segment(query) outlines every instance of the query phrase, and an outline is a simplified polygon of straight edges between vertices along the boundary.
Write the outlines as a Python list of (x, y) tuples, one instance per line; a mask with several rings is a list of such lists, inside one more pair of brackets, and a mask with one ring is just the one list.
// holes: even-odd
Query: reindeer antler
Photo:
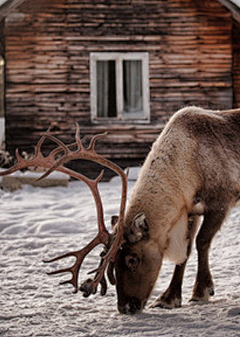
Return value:
[[(55, 170), (65, 173), (87, 184), (90, 189), (95, 201), (96, 205), (98, 224), (98, 233), (96, 237), (81, 250), (67, 253), (44, 262), (53, 262), (71, 256), (75, 256), (76, 260), (73, 266), (48, 273), (51, 275), (69, 272), (72, 274), (72, 279), (59, 283), (64, 284), (68, 283), (73, 285), (75, 294), (78, 290), (78, 277), (81, 266), (84, 259), (95, 246), (102, 244), (107, 248), (102, 257), (99, 267), (95, 270), (96, 274), (93, 280), (89, 279), (83, 283), (80, 289), (85, 296), (95, 293), (99, 282), (102, 286), (102, 294), (106, 293), (106, 283), (104, 274), (107, 266), (112, 264), (115, 258), (116, 254), (122, 243), (123, 239), (123, 223), (126, 204), (127, 192), (127, 174), (118, 165), (110, 161), (95, 151), (95, 144), (98, 139), (106, 136), (106, 133), (96, 135), (92, 138), (88, 147), (86, 149), (82, 144), (79, 133), (79, 125), (76, 123), (75, 143), (67, 145), (55, 137), (50, 134), (50, 127), (46, 133), (39, 141), (35, 149), (35, 155), (29, 159), (23, 159), (16, 150), (17, 164), (0, 174), (5, 175), (12, 173), (20, 169), (32, 166), (45, 168), (47, 170), (40, 179), (45, 177)], [(64, 164), (72, 160), (78, 159), (86, 159), (97, 163), (110, 169), (120, 176), (122, 183), (122, 192), (120, 208), (116, 235), (113, 237), (108, 231), (105, 225), (103, 207), (100, 195), (98, 188), (98, 184), (102, 178), (104, 171), (94, 180), (88, 178), (80, 173), (65, 167)], [(44, 157), (41, 152), (41, 147), (46, 138), (50, 139), (58, 145), (48, 156)], [(77, 150), (70, 150), (74, 147)]]

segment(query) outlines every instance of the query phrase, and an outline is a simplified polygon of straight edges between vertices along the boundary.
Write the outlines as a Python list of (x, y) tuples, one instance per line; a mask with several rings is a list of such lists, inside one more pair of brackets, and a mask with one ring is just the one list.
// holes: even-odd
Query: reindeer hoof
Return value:
[(214, 288), (210, 288), (212, 289), (209, 289), (209, 294), (210, 296), (214, 296), (215, 293)]
[(155, 302), (150, 305), (150, 308), (154, 308), (159, 307), (164, 309), (168, 309), (179, 308), (181, 307), (181, 299), (179, 298), (175, 298), (170, 301), (166, 301), (162, 298), (160, 298), (155, 301)]
[(95, 294), (96, 293), (96, 289), (93, 284), (93, 280), (92, 279), (88, 279), (82, 283), (79, 289), (83, 294), (84, 297), (88, 297), (92, 294)]
[(215, 292), (214, 290), (214, 286), (211, 286), (206, 288), (200, 293), (195, 292), (192, 297), (190, 301), (191, 302), (200, 302), (205, 303), (209, 301), (209, 297), (212, 296), (214, 296)]

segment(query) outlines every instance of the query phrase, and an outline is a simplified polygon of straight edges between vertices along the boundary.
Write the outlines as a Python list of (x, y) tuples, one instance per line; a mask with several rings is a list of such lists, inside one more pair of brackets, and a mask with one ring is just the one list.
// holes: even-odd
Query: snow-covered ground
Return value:
[[(72, 286), (58, 286), (58, 282), (69, 275), (48, 277), (45, 273), (60, 264), (69, 267), (70, 260), (54, 263), (50, 266), (43, 264), (42, 260), (53, 257), (61, 253), (79, 249), (94, 237), (97, 229), (94, 203), (90, 193), (82, 182), (70, 182), (68, 187), (40, 188), (26, 185), (20, 190), (14, 192), (0, 191), (1, 202), (0, 241), (0, 336), (14, 337), (43, 336), (63, 337), (100, 336), (179, 336), (210, 336), (223, 337), (240, 336), (240, 208), (235, 208), (215, 239), (211, 251), (211, 265), (214, 278), (216, 294), (209, 304), (197, 305), (189, 302), (196, 272), (196, 252), (192, 253), (186, 272), (183, 288), (183, 307), (175, 310), (151, 309), (147, 306), (143, 313), (131, 316), (120, 315), (117, 310), (115, 287), (109, 286), (106, 297), (97, 295), (84, 299), (80, 293), (72, 294)], [(100, 188), (105, 206), (106, 222), (109, 223), (111, 215), (118, 213), (120, 186), (119, 178), (115, 178), (109, 183), (101, 183)], [(149, 304), (166, 288), (171, 276), (173, 265), (166, 262), (161, 271), (159, 279), (150, 299)], [(82, 268), (81, 279), (86, 280), (87, 272), (97, 267), (99, 249), (95, 249)], [(130, 190), (134, 183), (130, 181)]]

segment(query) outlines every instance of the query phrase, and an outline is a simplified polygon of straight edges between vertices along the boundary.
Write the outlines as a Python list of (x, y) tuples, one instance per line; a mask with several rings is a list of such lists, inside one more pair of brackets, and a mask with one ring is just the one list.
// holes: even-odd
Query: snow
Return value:
[[(48, 336), (58, 337), (119, 336), (194, 336), (206, 336), (223, 337), (240, 336), (240, 226), (240, 208), (235, 208), (213, 241), (210, 257), (211, 267), (215, 284), (215, 295), (208, 304), (194, 304), (189, 302), (196, 272), (196, 255), (195, 248), (188, 263), (183, 286), (183, 308), (170, 310), (155, 308), (150, 310), (149, 306), (167, 286), (174, 266), (168, 262), (164, 263), (158, 281), (147, 306), (141, 314), (126, 316), (118, 313), (116, 303), (117, 299), (114, 287), (109, 285), (107, 295), (102, 298), (99, 294), (85, 299), (79, 294), (72, 294), (72, 286), (58, 286), (59, 281), (66, 279), (67, 275), (47, 276), (45, 272), (53, 270), (58, 266), (71, 266), (71, 259), (46, 265), (41, 261), (69, 251), (79, 249), (94, 237), (97, 230), (95, 208), (92, 197), (86, 186), (80, 182), (70, 182), (68, 187), (43, 188), (24, 185), (22, 189), (14, 192), (0, 191), (1, 202), (0, 245), (0, 335), (9, 337)], [(117, 214), (121, 187), (119, 179), (115, 177), (110, 183), (100, 183), (100, 189), (105, 207), (106, 223), (110, 226), (111, 215)], [(87, 272), (97, 267), (100, 248), (94, 250), (82, 267), (81, 280), (86, 280)], [(129, 191), (134, 184), (134, 172), (130, 171)]]
[[(25, 178), (33, 178), (37, 180), (38, 179), (42, 176), (44, 172), (30, 171), (17, 171), (15, 172), (10, 175), (14, 177)], [(61, 179), (65, 180), (69, 180), (70, 178), (67, 174), (60, 172), (55, 171), (50, 174), (44, 179), (50, 179), (57, 180)], [(2, 172), (5, 170), (1, 168), (0, 167), (0, 172)], [(0, 177), (0, 182), (2, 179), (2, 177)]]

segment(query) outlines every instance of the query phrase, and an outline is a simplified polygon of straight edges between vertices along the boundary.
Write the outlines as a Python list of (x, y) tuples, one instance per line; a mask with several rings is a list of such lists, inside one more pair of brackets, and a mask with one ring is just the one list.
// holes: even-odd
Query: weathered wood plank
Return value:
[[(18, 11), (7, 17), (5, 28), (7, 144), (11, 152), (17, 147), (28, 148), (41, 136), (52, 121), (56, 122), (56, 134), (66, 141), (73, 139), (75, 120), (82, 125), (82, 133), (88, 140), (93, 134), (109, 129), (108, 139), (101, 143), (101, 150), (108, 156), (114, 158), (143, 158), (166, 121), (175, 110), (187, 104), (196, 104), (220, 108), (231, 107), (233, 94), (232, 79), (232, 46), (231, 42), (232, 22), (230, 15), (217, 1), (163, 0), (113, 0), (109, 1), (99, 0), (92, 2), (88, 0), (41, 0), (37, 1), (27, 0)], [(143, 51), (149, 53), (150, 95), (151, 123), (147, 125), (99, 125), (91, 124), (90, 111), (90, 84), (89, 53), (97, 51), (123, 51)], [(236, 94), (239, 87), (240, 75), (237, 68), (239, 58), (235, 58), (236, 68), (234, 79)], [(240, 102), (239, 93), (235, 98), (235, 102)]]

